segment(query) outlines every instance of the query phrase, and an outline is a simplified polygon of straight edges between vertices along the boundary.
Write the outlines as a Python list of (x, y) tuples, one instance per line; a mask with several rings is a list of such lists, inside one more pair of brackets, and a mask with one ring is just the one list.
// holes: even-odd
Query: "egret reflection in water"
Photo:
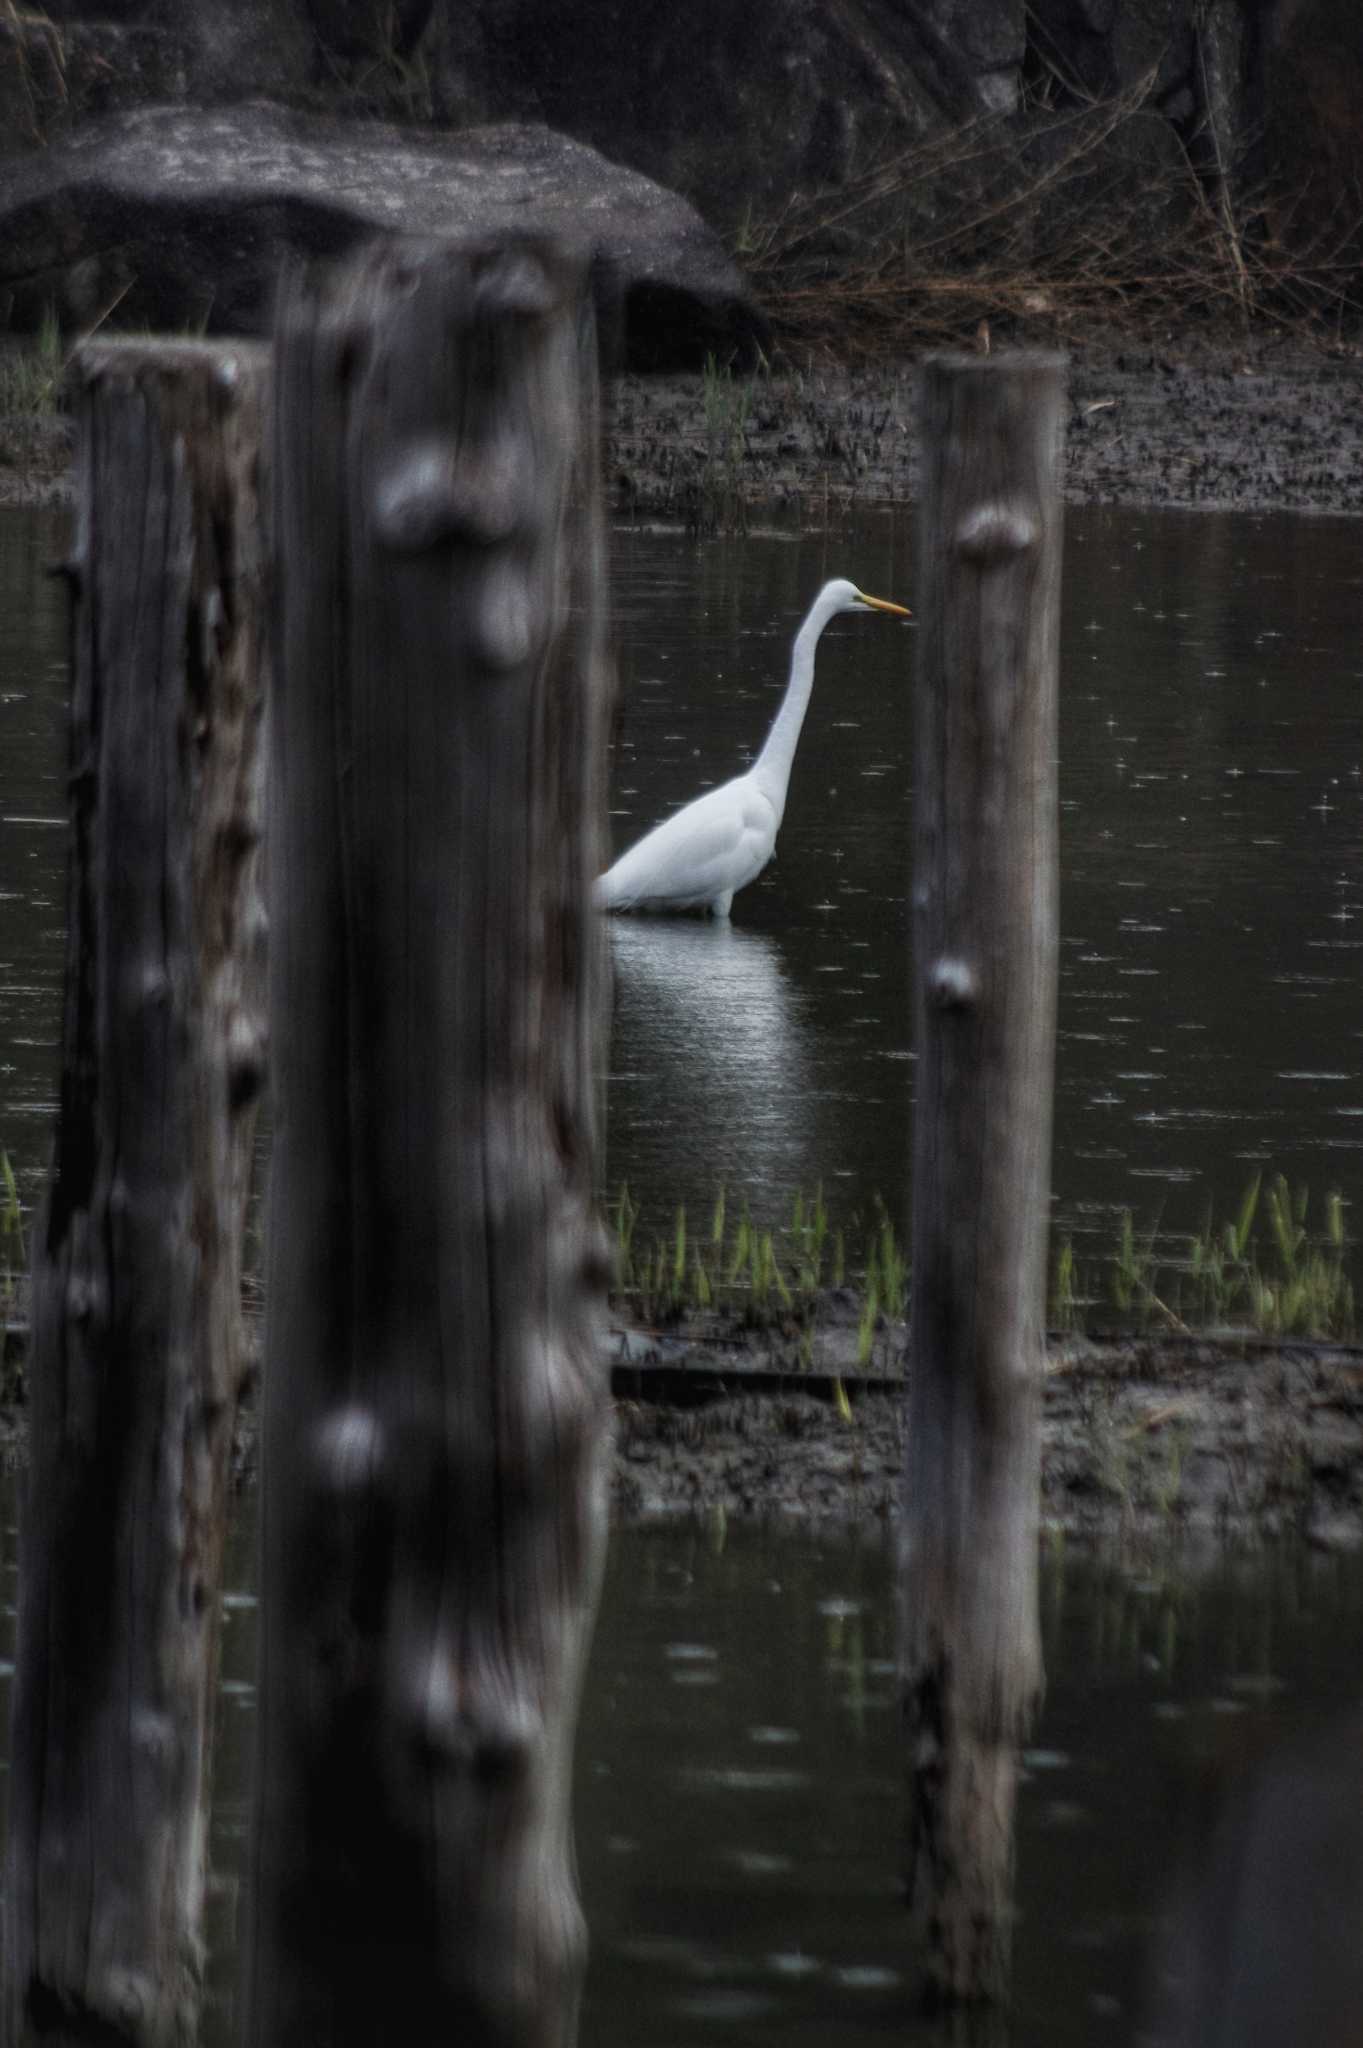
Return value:
[(614, 975), (610, 1136), (622, 1138), (633, 1160), (655, 1145), (666, 1174), (648, 1173), (647, 1179), (693, 1201), (713, 1194), (721, 1182), (753, 1189), (813, 1185), (818, 1170), (807, 1157), (812, 1140), (805, 1111), (812, 1073), (805, 1000), (793, 983), (780, 944), (769, 935), (735, 928), (728, 923), (645, 919), (612, 920), (610, 933)]

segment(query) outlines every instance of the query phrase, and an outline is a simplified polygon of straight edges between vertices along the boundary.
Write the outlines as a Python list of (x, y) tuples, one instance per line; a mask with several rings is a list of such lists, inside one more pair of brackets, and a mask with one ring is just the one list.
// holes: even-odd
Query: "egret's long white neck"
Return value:
[(794, 641), (789, 678), (783, 700), (751, 773), (775, 808), (778, 827), (782, 817), (795, 752), (810, 698), (814, 679), (816, 646), (824, 628), (836, 611), (844, 607), (824, 591), (808, 613)]

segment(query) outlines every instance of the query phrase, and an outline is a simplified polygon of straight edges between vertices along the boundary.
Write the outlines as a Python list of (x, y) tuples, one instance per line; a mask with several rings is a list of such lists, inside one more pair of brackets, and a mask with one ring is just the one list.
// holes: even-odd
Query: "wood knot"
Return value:
[(134, 1710), (131, 1717), (130, 1734), (132, 1747), (136, 1755), (152, 1766), (169, 1767), (179, 1754), (179, 1744), (174, 1722), (168, 1714), (145, 1706)]
[(199, 610), (200, 662), (205, 673), (212, 673), (217, 656), (227, 637), (229, 628), (227, 609), (221, 588), (215, 584), (202, 597)]
[(485, 317), (544, 318), (561, 302), (562, 293), (541, 251), (528, 245), (514, 245), (489, 248), (474, 263), (474, 284), (478, 311)]
[(507, 673), (527, 662), (535, 648), (543, 645), (555, 629), (555, 621), (534, 603), (523, 566), (512, 559), (501, 559), (490, 568), (470, 606), (470, 651), (487, 671)]
[(929, 971), (927, 981), (928, 1000), (934, 1008), (945, 1011), (960, 1010), (974, 1006), (978, 993), (976, 976), (969, 964), (960, 958), (944, 957), (936, 962)]
[(385, 1434), (382, 1422), (372, 1409), (354, 1402), (323, 1417), (314, 1432), (313, 1453), (315, 1464), (328, 1489), (338, 1495), (357, 1495), (371, 1485), (384, 1459)]
[(408, 1665), (405, 1687), (413, 1744), (429, 1768), (476, 1776), (488, 1785), (513, 1783), (529, 1776), (544, 1733), (542, 1720), (526, 1700), (492, 1682), (476, 1664), (471, 1668), (439, 1639), (429, 1654)]
[(603, 1226), (594, 1219), (587, 1230), (582, 1248), (581, 1277), (583, 1285), (591, 1294), (604, 1294), (618, 1282), (617, 1261), (614, 1243)]
[(108, 2016), (109, 2035), (137, 2038), (146, 2030), (150, 2017), (158, 2008), (158, 2001), (149, 1975), (128, 1966), (115, 1964), (109, 1968), (91, 2003), (91, 2024), (98, 2027), (104, 2014)]
[(266, 1075), (265, 1035), (258, 1021), (239, 1011), (231, 1020), (227, 1037), (227, 1093), (230, 1110), (239, 1111), (257, 1098), (263, 1089)]
[(460, 541), (480, 549), (508, 542), (521, 526), (524, 508), (524, 466), (518, 451), (504, 446), (471, 458), (442, 438), (407, 447), (376, 483), (372, 508), (376, 534), (381, 544), (394, 554), (417, 555), (448, 541)]
[(245, 811), (237, 811), (227, 818), (218, 832), (217, 841), (222, 857), (230, 868), (234, 868), (261, 843), (262, 831), (258, 821)]
[(91, 1321), (102, 1304), (102, 1291), (95, 1279), (88, 1274), (76, 1272), (69, 1279), (66, 1292), (66, 1308), (69, 1318), (78, 1325), (83, 1325)]
[(1034, 549), (1039, 542), (1039, 522), (1027, 507), (1004, 501), (994, 501), (977, 506), (967, 513), (956, 528), (955, 549), (965, 559), (982, 564), (999, 561)]

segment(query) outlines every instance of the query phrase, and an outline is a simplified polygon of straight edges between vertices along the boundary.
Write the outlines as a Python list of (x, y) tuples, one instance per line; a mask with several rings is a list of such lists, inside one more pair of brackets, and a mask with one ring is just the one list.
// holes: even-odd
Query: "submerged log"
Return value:
[(562, 2048), (573, 2040), (585, 1944), (569, 1832), (572, 1736), (604, 1541), (605, 1376), (599, 1360), (607, 1258), (593, 1211), (594, 1097), (602, 945), (588, 890), (599, 863), (607, 689), (594, 323), (584, 274), (545, 245), (512, 239), (378, 250), (345, 271), (295, 282), (282, 307), (276, 355), (276, 502), (281, 622), (271, 724), (270, 870), (275, 1078), (262, 1488), (262, 1643), (250, 2039), (276, 2047), (443, 2039), (508, 2048)]
[(263, 930), (259, 894), (263, 589), (256, 499), (264, 352), (244, 347), (130, 344), (84, 348), (78, 359), (79, 449), (73, 584), (72, 814), (61, 1089), (52, 1179), (34, 1238), (30, 1458), (21, 1503), (19, 1611), (5, 1879), (5, 2040), (159, 2045), (193, 2038), (199, 2003), (212, 1718), (231, 1439), (246, 1357), (241, 1316), (241, 1264), (255, 1109), (263, 1078)]
[(1002, 1999), (1010, 1976), (1015, 1750), (1042, 1692), (1036, 1558), (1058, 932), (1056, 737), (1064, 368), (1061, 357), (930, 358), (923, 371), (914, 897), (916, 1049), (909, 1414), (900, 1541), (900, 1685), (907, 1758), (907, 1878), (911, 1917), (934, 1999)]

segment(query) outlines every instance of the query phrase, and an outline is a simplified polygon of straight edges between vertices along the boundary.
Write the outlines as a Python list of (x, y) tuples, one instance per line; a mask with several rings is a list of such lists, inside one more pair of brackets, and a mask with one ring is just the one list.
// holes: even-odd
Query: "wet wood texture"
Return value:
[(52, 1176), (34, 1247), (29, 1459), (21, 1506), (19, 1611), (5, 1879), (6, 2042), (168, 2044), (193, 2038), (199, 2008), (213, 1699), (231, 1441), (246, 1357), (240, 1309), (241, 1267), (255, 1110), (263, 1079), (263, 927), (259, 888), (264, 595), (257, 506), (264, 353), (243, 347), (130, 344), (85, 348), (76, 364), (79, 443), (73, 586), (72, 820), (61, 1090)]
[(585, 1944), (569, 1831), (571, 1750), (604, 1536), (605, 1383), (599, 1342), (608, 1264), (592, 1201), (602, 939), (588, 896), (599, 862), (608, 691), (594, 328), (586, 280), (550, 248), (511, 239), (486, 245), (384, 248), (338, 275), (297, 282), (283, 304), (277, 342), (276, 498), (281, 608), (271, 745), (270, 876), (275, 1090), (263, 1459), (263, 1603), (250, 2039), (274, 2045), (449, 2039), (508, 2048), (562, 2048), (573, 2040)]
[(1005, 1998), (1010, 1976), (1015, 1748), (1042, 1692), (1036, 1562), (1058, 933), (1056, 726), (1062, 515), (1063, 358), (929, 358), (922, 372), (914, 902), (916, 1089), (914, 1133), (909, 1415), (900, 1542), (901, 1686), (907, 1759), (907, 1878), (911, 1917), (931, 1996), (945, 2001)]

